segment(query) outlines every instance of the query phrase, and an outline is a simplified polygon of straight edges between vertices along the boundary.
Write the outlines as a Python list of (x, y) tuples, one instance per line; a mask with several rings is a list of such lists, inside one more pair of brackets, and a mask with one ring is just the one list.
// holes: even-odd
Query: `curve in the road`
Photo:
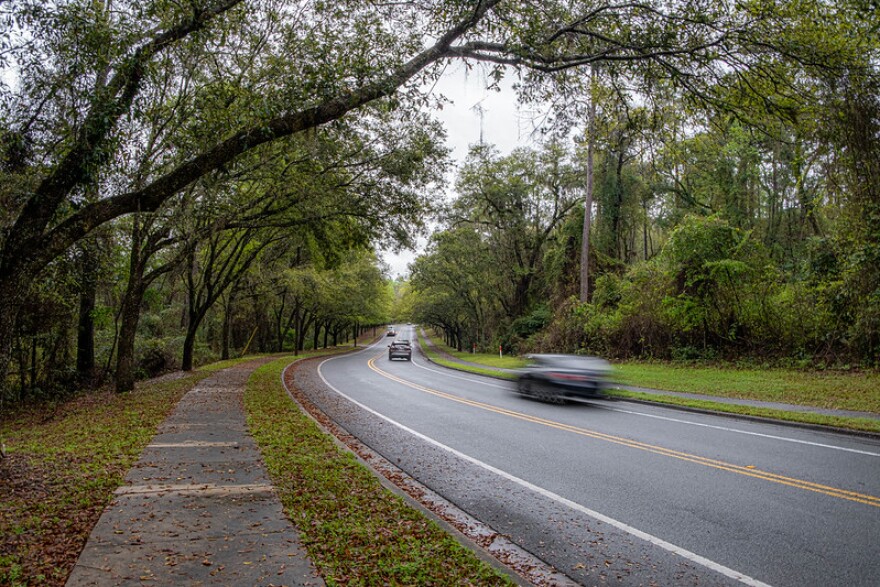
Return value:
[[(770, 585), (650, 534), (563, 497), (470, 456), (425, 435), (376, 411), (333, 386), (323, 375), (319, 366), (318, 373), (322, 381), (337, 394), (373, 415), (414, 436), (455, 456), (570, 508), (616, 528), (653, 545), (750, 587), (771, 587)], [(372, 362), (382, 354), (370, 359), (371, 367), (377, 369)], [(323, 362), (334, 360), (330, 358)]]

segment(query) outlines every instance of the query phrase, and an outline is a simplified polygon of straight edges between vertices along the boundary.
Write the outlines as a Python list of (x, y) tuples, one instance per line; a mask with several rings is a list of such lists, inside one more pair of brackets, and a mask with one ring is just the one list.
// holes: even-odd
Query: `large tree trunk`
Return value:
[(193, 362), (194, 346), (198, 327), (203, 317), (191, 314), (183, 346), (183, 351), (181, 365), (182, 371), (193, 371)]
[(224, 317), (222, 329), (222, 340), (221, 344), (222, 348), (221, 353), (221, 360), (228, 360), (230, 357), (230, 316), (231, 314), (229, 304), (227, 304), (224, 313)]
[(136, 335), (140, 314), (140, 305), (143, 298), (144, 290), (139, 279), (135, 280), (133, 275), (129, 281), (128, 287), (122, 301), (115, 379), (115, 391), (120, 392), (125, 392), (133, 390), (135, 381), (135, 347)]
[(531, 287), (532, 277), (530, 272), (521, 277), (516, 281), (514, 297), (510, 315), (511, 319), (515, 319), (522, 316), (528, 307), (529, 291)]
[(98, 265), (93, 242), (85, 241), (80, 248), (81, 256), (80, 273), (81, 287), (80, 292), (77, 337), (77, 375), (80, 383), (86, 385), (93, 385), (96, 373), (95, 366), (94, 317), (93, 313), (96, 304), (97, 276)]
[(13, 344), (16, 338), (16, 327), (17, 317), (21, 304), (27, 295), (29, 290), (30, 280), (25, 280), (21, 272), (20, 272), (4, 275), (0, 282), (0, 327), (0, 393), (4, 398), (8, 389), (8, 381), (9, 367), (13, 358)]
[(96, 287), (92, 283), (88, 289), (81, 292), (80, 297), (77, 336), (77, 376), (80, 383), (87, 385), (93, 384), (95, 377), (95, 365), (94, 320), (93, 313), (96, 303)]
[(120, 316), (120, 325), (115, 376), (115, 390), (119, 393), (133, 391), (135, 380), (135, 346), (137, 329), (139, 321), (141, 305), (147, 286), (144, 275), (149, 254), (142, 251), (142, 232), (139, 218), (135, 217), (131, 235), (131, 251), (129, 257), (129, 276), (125, 292), (121, 301)]
[(301, 351), (305, 351), (304, 346), (307, 332), (315, 321), (312, 313), (307, 311), (304, 316), (302, 326), (299, 332), (299, 338), (298, 345)]

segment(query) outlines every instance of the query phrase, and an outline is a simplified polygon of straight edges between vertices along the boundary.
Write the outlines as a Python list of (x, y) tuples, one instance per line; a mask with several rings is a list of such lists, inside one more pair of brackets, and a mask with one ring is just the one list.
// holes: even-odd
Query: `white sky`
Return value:
[[(463, 162), (471, 145), (479, 143), (482, 128), (483, 142), (495, 145), (503, 155), (515, 148), (533, 144), (532, 134), (534, 114), (524, 107), (518, 105), (513, 85), (513, 74), (508, 74), (501, 84), (501, 91), (485, 89), (488, 84), (485, 76), (479, 66), (469, 71), (462, 62), (454, 62), (448, 66), (444, 74), (433, 89), (434, 93), (443, 95), (452, 102), (445, 104), (442, 110), (434, 111), (434, 116), (444, 124), (447, 132), (447, 145), (451, 150), (450, 156), (456, 168)], [(398, 254), (383, 252), (382, 257), (390, 268), (390, 278), (408, 274), (407, 265), (414, 260), (419, 252), (405, 251)], [(450, 188), (455, 176), (455, 168), (448, 177)], [(479, 111), (482, 108), (482, 124)]]

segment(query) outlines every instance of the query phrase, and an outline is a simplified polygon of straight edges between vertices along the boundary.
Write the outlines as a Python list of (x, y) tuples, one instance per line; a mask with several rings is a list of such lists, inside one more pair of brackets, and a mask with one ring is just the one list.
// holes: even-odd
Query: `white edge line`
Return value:
[(741, 573), (647, 533), (595, 511), (515, 476), (439, 442), (380, 413), (350, 397), (329, 383), (322, 373), (323, 364), (340, 357), (333, 357), (319, 363), (317, 371), (324, 384), (336, 393), (362, 409), (420, 439), (462, 459), (545, 497), (580, 512), (667, 551), (751, 587), (771, 587), (770, 585)]
[(744, 430), (696, 422), (657, 415), (648, 414), (635, 411), (625, 410), (617, 408), (606, 408), (612, 411), (620, 412), (635, 415), (679, 423), (725, 431), (735, 433), (760, 437), (787, 442), (801, 444), (847, 452), (876, 457), (880, 457), (880, 453), (873, 452), (814, 442), (803, 440)]
[(508, 389), (511, 387), (509, 383), (501, 383), (496, 381), (499, 381), (495, 379), (483, 380), (478, 380), (453, 374), (446, 371), (441, 371), (437, 369), (430, 368), (412, 361), (413, 365), (421, 369), (431, 372), (441, 374), (447, 377), (484, 385), (491, 387), (494, 387), (502, 389)]

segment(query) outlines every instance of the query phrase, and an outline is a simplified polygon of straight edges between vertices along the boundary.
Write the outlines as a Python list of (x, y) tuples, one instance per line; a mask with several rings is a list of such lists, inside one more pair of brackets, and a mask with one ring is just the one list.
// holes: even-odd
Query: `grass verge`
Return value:
[[(516, 378), (516, 374), (500, 371), (496, 368), (490, 368), (487, 364), (486, 368), (474, 365), (463, 364), (443, 357), (451, 354), (447, 349), (452, 350), (447, 347), (443, 347), (443, 354), (434, 349), (436, 347), (426, 343), (424, 337), (418, 334), (421, 350), (431, 361), (442, 366), (472, 373), (512, 380)], [(475, 356), (468, 353), (459, 353), (468, 357), (462, 359), (479, 362), (471, 358)]]
[[(444, 353), (460, 360), (479, 363), (488, 367), (507, 369), (517, 369), (526, 366), (526, 360), (521, 357), (512, 355), (500, 356), (494, 353), (475, 353), (458, 351), (455, 349), (446, 345), (434, 332), (427, 335), (430, 342)], [(420, 340), (424, 340), (420, 333), (419, 336)], [(430, 345), (423, 345), (424, 348)]]
[(179, 378), (139, 384), (134, 392), (121, 394), (108, 390), (81, 393), (59, 404), (33, 406), (6, 416), (0, 424), (9, 456), (0, 462), (0, 585), (64, 585), (95, 523), (143, 449), (153, 437), (157, 427), (171, 411), (182, 396), (198, 382), (220, 369), (245, 360), (247, 358), (217, 363)]
[(650, 402), (738, 415), (742, 415), (798, 423), (833, 427), (858, 431), (870, 432), (880, 434), (880, 421), (866, 418), (858, 418), (834, 416), (805, 412), (797, 412), (716, 402), (705, 400), (682, 398), (676, 396), (651, 394), (616, 389), (611, 391), (611, 395), (624, 399), (633, 399)]
[(482, 561), (456, 541), (431, 520), (383, 487), (373, 474), (352, 455), (339, 447), (289, 398), (279, 382), (282, 370), (290, 362), (289, 358), (272, 362), (258, 369), (249, 380), (245, 400), (249, 429), (259, 445), (270, 475), (288, 516), (301, 531), (303, 543), (329, 586), (346, 585), (513, 585), (510, 579)]
[(618, 378), (622, 383), (650, 388), (735, 398), (786, 403), (832, 409), (839, 409), (880, 413), (880, 373), (866, 372), (801, 371), (780, 369), (744, 369), (648, 363), (622, 363), (615, 365)]
[[(778, 369), (742, 369), (688, 366), (652, 363), (623, 363), (614, 365), (616, 383), (668, 391), (701, 394), (708, 396), (705, 400), (684, 398), (671, 395), (652, 394), (615, 389), (610, 393), (617, 397), (739, 415), (744, 415), (805, 424), (827, 426), (851, 430), (880, 433), (880, 421), (867, 418), (834, 416), (731, 404), (712, 401), (712, 396), (739, 399), (787, 403), (827, 409), (837, 409), (880, 413), (880, 372), (808, 372)], [(422, 349), (432, 361), (444, 366), (478, 374), (515, 379), (516, 375), (493, 370), (480, 354), (459, 353), (432, 335), (429, 344), (422, 344)], [(444, 355), (486, 365), (486, 368), (462, 364), (448, 359)]]

